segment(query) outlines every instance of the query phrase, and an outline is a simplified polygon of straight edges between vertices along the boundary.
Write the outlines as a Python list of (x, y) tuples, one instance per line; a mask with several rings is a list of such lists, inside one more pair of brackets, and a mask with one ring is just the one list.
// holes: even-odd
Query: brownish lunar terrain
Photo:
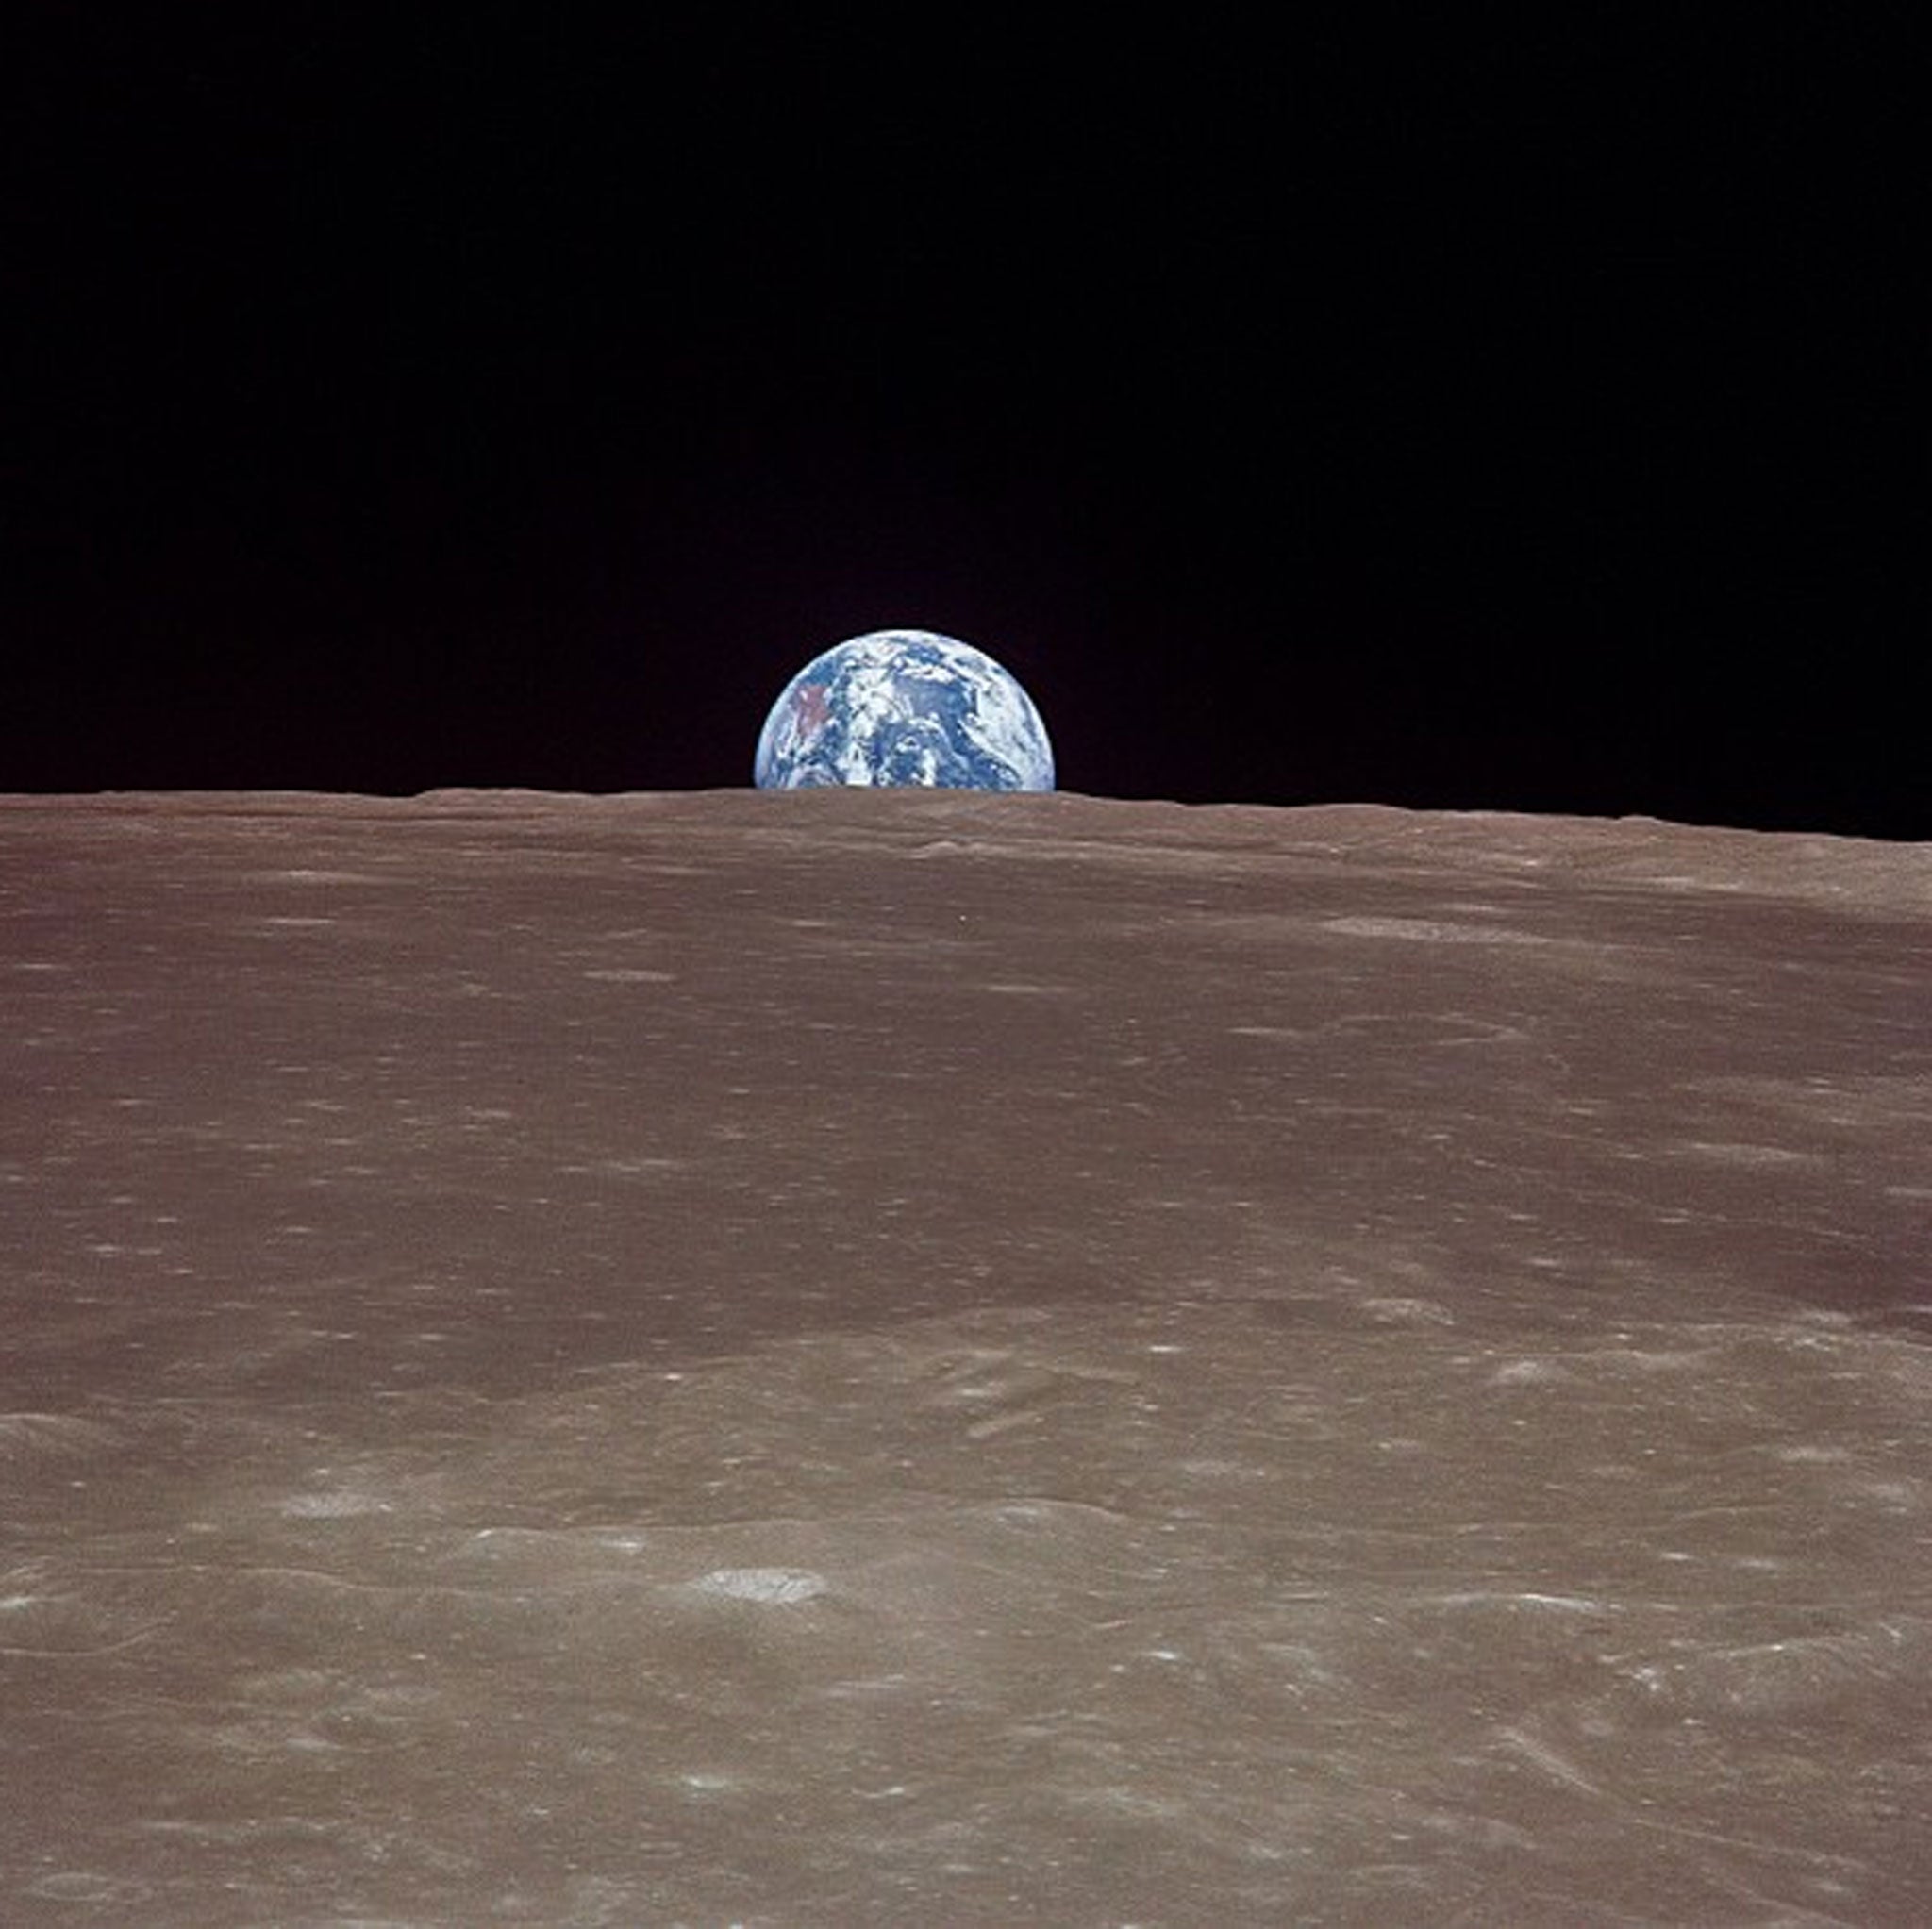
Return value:
[(1850, 1929), (1932, 1921), (1932, 848), (1610, 822), (850, 790), (579, 798), (479, 791), (394, 801), (266, 793), (0, 801), (0, 1922), (163, 1929), (863, 1925), (1681, 1924)]

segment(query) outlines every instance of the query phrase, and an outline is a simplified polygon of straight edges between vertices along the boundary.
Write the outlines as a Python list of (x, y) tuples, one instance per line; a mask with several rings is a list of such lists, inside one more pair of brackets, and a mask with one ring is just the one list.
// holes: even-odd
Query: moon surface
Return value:
[(916, 789), (602, 798), (455, 791), (405, 801), (269, 794), (0, 801), (0, 1675), (13, 1772), (0, 1825), (0, 1918), (31, 1926), (103, 1910), (148, 1925), (500, 1922), (1912, 1921), (1932, 1893), (1932, 1289), (1931, 851), (1817, 838), (1374, 808), (1218, 809)]

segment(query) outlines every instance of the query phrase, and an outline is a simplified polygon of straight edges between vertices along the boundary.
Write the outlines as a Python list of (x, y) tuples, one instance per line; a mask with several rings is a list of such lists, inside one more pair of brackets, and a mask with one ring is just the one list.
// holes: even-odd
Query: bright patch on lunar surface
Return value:
[(929, 631), (897, 630), (871, 633), (839, 644), (806, 666), (783, 690), (763, 726), (754, 763), (755, 781), (759, 789), (794, 789), (825, 786), (917, 787), (1004, 791), (1047, 791), (1055, 787), (1054, 758), (1042, 721), (1024, 689), (999, 663), (968, 644)]
[(736, 1569), (716, 1570), (691, 1584), (698, 1592), (717, 1597), (772, 1605), (788, 1605), (811, 1599), (825, 1592), (826, 1583), (818, 1573), (793, 1569)]

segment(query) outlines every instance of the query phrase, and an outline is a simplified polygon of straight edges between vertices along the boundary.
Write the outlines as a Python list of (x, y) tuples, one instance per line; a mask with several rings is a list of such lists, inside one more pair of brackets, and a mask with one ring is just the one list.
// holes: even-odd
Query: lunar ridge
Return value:
[(171, 1925), (1380, 1921), (1848, 1924), (1922, 1920), (1932, 1878), (1932, 848), (1622, 822), (833, 789), (591, 798), (457, 790), (401, 800), (274, 793), (1, 799), (0, 1485), (0, 1920)]

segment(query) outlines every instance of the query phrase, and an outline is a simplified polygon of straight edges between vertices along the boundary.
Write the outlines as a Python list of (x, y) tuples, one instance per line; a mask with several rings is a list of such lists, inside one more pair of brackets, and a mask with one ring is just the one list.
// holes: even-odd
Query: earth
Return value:
[(792, 678), (773, 707), (760, 734), (753, 774), (760, 790), (824, 786), (915, 786), (1002, 791), (1046, 791), (1055, 788), (1052, 748), (1039, 712), (1018, 681), (991, 657), (969, 644), (935, 632), (888, 629), (841, 642), (815, 658)]

